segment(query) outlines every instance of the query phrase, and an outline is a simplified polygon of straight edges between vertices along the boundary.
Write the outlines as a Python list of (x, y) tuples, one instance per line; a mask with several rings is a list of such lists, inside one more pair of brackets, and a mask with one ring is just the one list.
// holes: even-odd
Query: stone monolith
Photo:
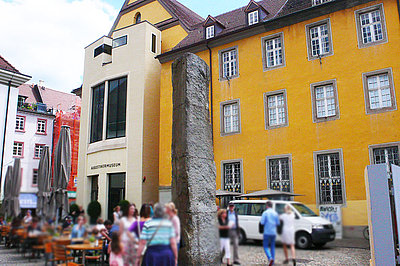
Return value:
[(172, 63), (173, 103), (172, 154), (172, 198), (176, 205), (181, 222), (183, 243), (179, 255), (179, 265), (219, 265), (219, 244), (216, 220), (216, 205), (215, 201), (216, 185), (216, 172), (212, 142), (211, 126), (209, 116), (209, 66), (199, 57), (190, 53), (186, 53)]

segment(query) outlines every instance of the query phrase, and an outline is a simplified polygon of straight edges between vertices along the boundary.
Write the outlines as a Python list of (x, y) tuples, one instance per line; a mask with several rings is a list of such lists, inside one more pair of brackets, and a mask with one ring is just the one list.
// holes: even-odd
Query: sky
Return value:
[[(84, 48), (91, 43), (102, 36), (108, 34), (117, 15), (123, 4), (124, 0), (0, 0), (0, 54), (22, 73), (33, 77), (28, 83), (37, 83), (42, 79), (46, 87), (61, 91), (70, 92), (82, 84), (84, 53)], [(180, 2), (205, 18), (210, 14), (214, 16), (245, 5), (250, 1), (244, 0), (180, 0)]]

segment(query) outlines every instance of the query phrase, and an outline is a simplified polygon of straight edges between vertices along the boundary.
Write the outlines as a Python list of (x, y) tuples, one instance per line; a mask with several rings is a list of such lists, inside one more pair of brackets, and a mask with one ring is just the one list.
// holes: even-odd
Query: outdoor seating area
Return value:
[(15, 228), (14, 226), (6, 225), (0, 226), (0, 244), (1, 248), (10, 249), (15, 249), (27, 263), (35, 261), (45, 262), (45, 265), (104, 265), (107, 259), (104, 250), (106, 250), (106, 243), (105, 239), (92, 237), (84, 238), (71, 238), (71, 230), (62, 230), (61, 226), (56, 228), (51, 225), (44, 224), (41, 230), (31, 230), (32, 225), (25, 224)]

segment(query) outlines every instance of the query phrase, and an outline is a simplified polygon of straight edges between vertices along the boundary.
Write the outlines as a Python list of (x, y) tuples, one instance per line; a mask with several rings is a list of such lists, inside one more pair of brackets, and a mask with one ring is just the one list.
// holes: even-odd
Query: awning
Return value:
[(280, 191), (268, 189), (265, 190), (263, 190), (250, 193), (241, 195), (240, 197), (253, 198), (257, 198), (266, 197), (268, 198), (273, 197), (292, 196), (304, 196), (302, 195), (289, 192)]
[(37, 195), (35, 194), (27, 193), (23, 193), (19, 195), (20, 208), (29, 209), (35, 209), (37, 206)]

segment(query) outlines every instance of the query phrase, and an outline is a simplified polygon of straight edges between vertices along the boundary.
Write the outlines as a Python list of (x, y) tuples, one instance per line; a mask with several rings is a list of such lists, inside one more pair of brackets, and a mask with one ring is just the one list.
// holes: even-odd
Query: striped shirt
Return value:
[[(171, 221), (164, 219), (156, 218), (154, 218), (150, 220), (145, 222), (143, 229), (141, 233), (140, 239), (143, 240), (149, 241), (150, 240), (157, 229), (159, 227), (157, 232), (150, 243), (149, 246), (160, 245), (170, 245), (170, 239), (175, 237), (175, 231), (171, 222)], [(159, 226), (161, 222), (161, 224), (160, 228)]]

